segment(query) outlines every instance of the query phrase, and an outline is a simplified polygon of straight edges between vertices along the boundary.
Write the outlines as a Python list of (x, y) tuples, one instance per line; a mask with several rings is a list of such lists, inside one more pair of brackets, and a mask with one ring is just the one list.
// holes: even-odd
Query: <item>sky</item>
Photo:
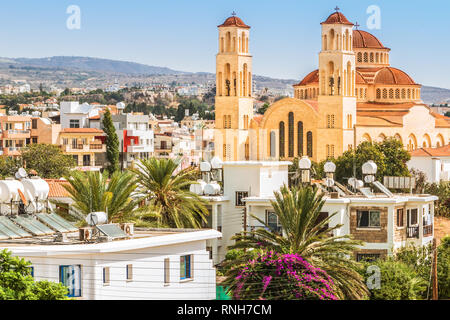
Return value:
[[(215, 58), (218, 48), (218, 26), (234, 11), (246, 24), (251, 26), (250, 51), (253, 56), (253, 74), (285, 79), (300, 79), (317, 67), (321, 42), (320, 25), (337, 7), (352, 23), (359, 22), (359, 29), (371, 32), (387, 47), (392, 49), (390, 56), (391, 65), (405, 71), (418, 83), (437, 87), (450, 88), (450, 64), (447, 57), (450, 50), (450, 1), (446, 0), (331, 0), (225, 0), (113, 0), (21, 0), (9, 1), (1, 0), (0, 21), (0, 57), (20, 57), (35, 58), (64, 55), (69, 56), (85, 56), (128, 61), (192, 72), (215, 72)], [(73, 15), (66, 11), (71, 4), (80, 8), (80, 29), (69, 29), (66, 22)], [(371, 29), (367, 21), (373, 15), (366, 10), (374, 4), (380, 9), (380, 29)]]

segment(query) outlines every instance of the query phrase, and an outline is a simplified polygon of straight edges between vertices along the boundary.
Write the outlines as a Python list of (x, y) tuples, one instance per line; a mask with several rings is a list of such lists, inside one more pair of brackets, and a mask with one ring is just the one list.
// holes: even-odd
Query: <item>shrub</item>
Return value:
[(272, 251), (260, 253), (255, 259), (250, 260), (245, 266), (239, 266), (239, 271), (230, 288), (234, 298), (239, 299), (253, 300), (257, 299), (278, 300), (337, 300), (334, 290), (334, 284), (332, 280), (325, 271), (315, 267), (309, 263), (300, 256), (296, 254), (279, 254)]

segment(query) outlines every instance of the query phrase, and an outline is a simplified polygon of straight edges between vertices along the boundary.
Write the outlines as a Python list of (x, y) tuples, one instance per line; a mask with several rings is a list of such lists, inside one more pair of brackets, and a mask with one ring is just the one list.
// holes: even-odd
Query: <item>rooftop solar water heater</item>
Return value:
[(68, 221), (56, 214), (54, 213), (52, 213), (48, 215), (48, 216), (55, 221), (66, 228), (71, 232), (78, 231), (78, 228), (72, 223)]
[(382, 184), (378, 181), (374, 181), (372, 184), (376, 186), (379, 190), (389, 197), (393, 197), (394, 196), (392, 192)]
[(5, 216), (0, 216), (0, 224), (4, 225), (6, 227), (22, 237), (32, 237), (32, 235), (14, 223), (9, 219)]
[(95, 227), (103, 234), (113, 239), (127, 238), (129, 237), (123, 230), (119, 228), (117, 224), (107, 224), (103, 225), (96, 225)]
[(59, 232), (64, 233), (69, 232), (69, 230), (63, 226), (51, 219), (48, 214), (42, 213), (41, 214), (37, 214), (36, 216), (39, 220), (47, 225), (51, 228)]
[[(21, 227), (33, 234), (33, 235), (40, 236), (49, 234), (48, 232), (44, 231), (38, 227), (37, 228), (36, 224), (32, 223), (27, 219), (24, 218), (20, 216), (11, 217), (11, 219)], [(54, 231), (49, 230), (52, 231), (49, 233), (54, 233)]]

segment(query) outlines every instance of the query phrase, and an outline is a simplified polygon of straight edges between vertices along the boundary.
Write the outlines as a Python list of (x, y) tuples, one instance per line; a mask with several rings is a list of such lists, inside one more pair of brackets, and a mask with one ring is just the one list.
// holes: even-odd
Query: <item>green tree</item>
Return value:
[(13, 158), (4, 156), (0, 156), (0, 178), (4, 179), (5, 178), (10, 177), (14, 177), (14, 176), (17, 171), (22, 165), (22, 161), (18, 158)]
[(379, 151), (383, 153), (386, 165), (383, 172), (382, 171), (383, 176), (410, 176), (408, 168), (406, 164), (411, 158), (410, 153), (404, 149), (402, 142), (393, 137), (389, 137), (381, 142), (373, 144)]
[(150, 158), (137, 163), (137, 168), (131, 170), (136, 174), (139, 184), (139, 190), (140, 194), (147, 204), (141, 208), (141, 212), (150, 212), (155, 214), (147, 217), (147, 221), (158, 227), (185, 228), (200, 228), (202, 224), (207, 222), (206, 217), (209, 213), (206, 207), (206, 201), (196, 194), (189, 191), (190, 185), (197, 183), (195, 176), (195, 168), (190, 168), (184, 169), (177, 172), (180, 162), (179, 160)]
[(435, 215), (446, 217), (450, 217), (450, 182), (441, 181), (439, 184), (435, 183), (425, 185), (425, 192), (439, 197), (439, 199), (436, 203), (435, 208)]
[(449, 117), (450, 117), (450, 111), (447, 111), (444, 115), (444, 116)]
[(5, 249), (6, 250), (0, 251), (0, 300), (67, 300), (68, 289), (60, 283), (55, 283), (47, 281), (40, 281), (36, 282), (31, 275), (31, 263), (18, 257), (13, 257), (11, 253)]
[(102, 123), (103, 129), (107, 136), (106, 139), (106, 153), (107, 159), (109, 163), (107, 170), (111, 173), (119, 170), (119, 141), (112, 119), (110, 111), (107, 107), (104, 115)]
[(264, 103), (264, 105), (259, 108), (257, 112), (259, 114), (264, 114), (269, 107), (270, 107), (269, 103)]
[(24, 165), (29, 170), (33, 169), (43, 178), (54, 179), (58, 179), (68, 174), (71, 169), (75, 166), (75, 162), (72, 156), (64, 154), (59, 146), (47, 144), (29, 144), (22, 150), (21, 159)]
[(115, 171), (108, 179), (108, 173), (72, 171), (70, 175), (66, 177), (68, 184), (63, 186), (68, 192), (73, 201), (72, 208), (79, 214), (79, 218), (82, 219), (88, 214), (92, 212), (107, 212), (109, 221), (118, 222), (127, 222), (134, 218), (133, 214), (137, 206), (139, 199), (131, 197), (137, 188), (134, 174), (130, 172), (125, 172)]
[[(252, 255), (250, 248), (259, 248), (276, 252), (282, 254), (298, 254), (313, 265), (322, 269), (331, 277), (336, 285), (336, 292), (340, 299), (362, 299), (366, 297), (368, 292), (362, 278), (355, 269), (357, 263), (347, 256), (352, 256), (357, 245), (362, 245), (362, 242), (349, 239), (349, 236), (333, 236), (333, 231), (343, 227), (339, 224), (333, 227), (327, 226), (336, 213), (320, 221), (319, 216), (325, 202), (323, 194), (319, 194), (317, 189), (310, 187), (293, 188), (289, 189), (285, 185), (279, 192), (275, 192), (275, 201), (270, 201), (283, 231), (279, 233), (257, 217), (252, 216), (265, 227), (254, 231), (241, 233), (232, 238), (237, 241), (229, 249), (244, 249)], [(227, 274), (227, 282), (231, 283), (236, 276), (236, 268), (232, 268)], [(229, 264), (240, 265), (248, 255), (244, 255)]]
[(373, 272), (367, 272), (369, 266), (375, 266), (379, 268), (380, 272), (380, 286), (370, 289), (371, 294), (370, 299), (373, 300), (417, 300), (422, 298), (423, 294), (426, 290), (426, 282), (417, 273), (412, 267), (402, 262), (391, 259), (384, 260), (379, 260), (368, 262), (364, 262), (359, 270), (362, 276), (364, 276), (368, 281), (368, 277), (372, 276)]

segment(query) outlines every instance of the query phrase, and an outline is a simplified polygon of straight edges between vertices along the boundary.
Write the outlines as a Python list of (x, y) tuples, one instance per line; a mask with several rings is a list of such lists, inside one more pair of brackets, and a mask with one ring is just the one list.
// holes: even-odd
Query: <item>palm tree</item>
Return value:
[(183, 228), (201, 228), (203, 222), (207, 222), (206, 217), (209, 213), (206, 207), (206, 201), (196, 194), (189, 191), (190, 184), (196, 184), (194, 168), (187, 168), (175, 173), (179, 166), (180, 160), (150, 158), (147, 160), (142, 160), (136, 164), (138, 167), (131, 170), (135, 173), (139, 184), (139, 190), (140, 196), (145, 200), (146, 205), (141, 208), (141, 211), (153, 212), (153, 222), (158, 227)]
[(99, 172), (88, 172), (72, 171), (69, 176), (65, 177), (69, 184), (63, 186), (68, 192), (74, 202), (72, 206), (81, 218), (92, 212), (106, 212), (110, 221), (115, 222), (121, 222), (130, 221), (137, 206), (138, 199), (133, 195), (137, 186), (134, 175), (129, 172), (114, 172), (109, 179), (106, 170), (103, 174)]
[[(238, 265), (246, 262), (255, 250), (245, 250), (249, 248), (271, 250), (283, 254), (298, 254), (313, 265), (322, 269), (328, 273), (335, 283), (338, 296), (342, 299), (362, 299), (368, 296), (368, 291), (361, 277), (356, 270), (357, 262), (349, 258), (357, 246), (363, 242), (349, 239), (349, 236), (333, 236), (333, 231), (339, 229), (342, 225), (337, 225), (333, 227), (327, 227), (335, 213), (319, 222), (319, 215), (325, 202), (323, 195), (311, 187), (290, 188), (283, 186), (280, 191), (275, 193), (275, 201), (270, 201), (282, 227), (282, 234), (273, 230), (262, 220), (252, 215), (257, 220), (266, 227), (250, 232), (245, 232), (232, 237), (237, 242), (229, 249), (244, 249), (245, 253), (233, 261), (227, 262), (226, 265)], [(232, 285), (238, 268), (231, 268), (228, 274), (227, 282)]]

